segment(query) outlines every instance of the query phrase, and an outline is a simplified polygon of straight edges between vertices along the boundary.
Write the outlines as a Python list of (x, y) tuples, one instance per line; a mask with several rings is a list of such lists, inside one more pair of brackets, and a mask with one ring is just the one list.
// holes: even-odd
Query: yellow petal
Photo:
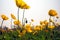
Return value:
[(48, 14), (51, 16), (56, 16), (57, 14), (56, 10), (51, 10), (53, 9), (49, 10)]
[(16, 20), (16, 17), (12, 14), (11, 13), (11, 18), (15, 20)]

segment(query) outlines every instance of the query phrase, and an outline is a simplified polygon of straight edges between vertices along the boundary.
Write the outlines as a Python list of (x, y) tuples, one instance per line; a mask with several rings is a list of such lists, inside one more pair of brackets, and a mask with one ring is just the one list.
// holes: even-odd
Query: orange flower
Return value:
[(15, 20), (14, 23), (15, 25), (19, 25), (21, 22), (17, 20)]
[(23, 9), (29, 9), (30, 7), (30, 5), (29, 7), (26, 3), (22, 8)]
[(29, 9), (30, 8), (24, 1), (20, 0), (16, 0), (16, 3), (17, 7), (21, 8), (22, 9)]
[(2, 19), (4, 20), (8, 20), (8, 17), (4, 15), (1, 15)]
[(48, 24), (47, 20), (45, 20), (44, 23), (46, 26)]
[(20, 9), (22, 2), (22, 0), (15, 0), (17, 7), (19, 7)]
[(43, 24), (45, 23), (42, 21), (40, 21), (41, 26)]
[(15, 20), (16, 20), (16, 17), (12, 14), (11, 13), (11, 18)]
[(51, 9), (52, 10), (49, 10), (48, 14), (51, 16), (56, 16), (57, 14), (57, 12), (56, 11)]
[(26, 24), (25, 27), (26, 31), (30, 33), (32, 32), (31, 26), (28, 24)]
[(48, 28), (53, 29), (56, 27), (52, 25), (51, 25), (49, 26), (48, 27)]
[(37, 30), (41, 30), (40, 26), (37, 25), (34, 29), (34, 30), (39, 31)]

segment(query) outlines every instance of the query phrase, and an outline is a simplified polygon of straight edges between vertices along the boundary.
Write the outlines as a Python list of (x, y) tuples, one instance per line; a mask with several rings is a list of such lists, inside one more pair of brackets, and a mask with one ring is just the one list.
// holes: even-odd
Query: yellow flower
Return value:
[(31, 28), (31, 25), (30, 24), (26, 24), (25, 27), (26, 28)]
[(15, 20), (14, 23), (15, 25), (19, 25), (21, 22), (19, 20)]
[(26, 31), (30, 33), (32, 32), (31, 25), (27, 24), (25, 26)]
[(49, 26), (48, 27), (48, 28), (53, 29), (56, 27), (52, 25), (51, 25)]
[(22, 0), (15, 0), (17, 7), (19, 7), (20, 9), (22, 2)]
[(42, 21), (40, 21), (41, 26), (43, 24), (45, 23)]
[(11, 18), (15, 20), (16, 20), (16, 17), (12, 14), (11, 13)]
[(27, 32), (32, 33), (30, 32), (34, 32), (30, 29), (28, 29)]
[(45, 25), (48, 25), (48, 23), (46, 19), (44, 22)]
[(34, 29), (34, 30), (39, 31), (37, 30), (41, 30), (40, 26), (37, 25)]
[(4, 20), (8, 20), (8, 17), (4, 15), (1, 15), (2, 19)]
[(27, 5), (27, 4), (23, 6), (23, 9), (29, 9), (31, 7)]
[(48, 14), (51, 16), (56, 16), (57, 14), (57, 12), (56, 11), (51, 9), (52, 10), (49, 10)]
[(31, 7), (29, 6), (22, 0), (16, 0), (16, 3), (17, 7), (21, 8), (22, 9), (29, 9)]

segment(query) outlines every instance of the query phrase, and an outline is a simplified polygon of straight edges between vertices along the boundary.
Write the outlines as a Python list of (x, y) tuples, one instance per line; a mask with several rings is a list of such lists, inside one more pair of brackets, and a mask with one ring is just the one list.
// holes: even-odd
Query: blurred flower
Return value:
[(26, 31), (30, 33), (33, 32), (31, 28), (31, 25), (27, 24), (25, 26)]
[(1, 15), (2, 19), (4, 20), (8, 20), (8, 17), (4, 15)]
[(23, 9), (29, 9), (30, 7), (30, 5), (29, 7), (26, 3), (22, 8)]
[(15, 25), (19, 25), (21, 22), (19, 20), (15, 20), (14, 23)]
[(44, 20), (44, 24), (47, 25), (48, 25), (48, 21), (46, 20)]
[(51, 10), (53, 9), (49, 10), (49, 12), (48, 12), (50, 16), (56, 16), (57, 14), (56, 10)]
[(55, 28), (55, 26), (51, 21), (48, 25), (48, 28), (53, 29)]
[(42, 21), (40, 21), (41, 26), (43, 24), (45, 23)]
[(38, 24), (35, 28), (34, 26), (34, 30), (39, 31), (37, 30), (41, 30), (40, 26)]
[(54, 25), (50, 25), (49, 27), (48, 25), (48, 28), (53, 29), (56, 27)]
[(16, 20), (16, 17), (12, 14), (11, 13), (11, 18), (15, 20)]
[(19, 7), (20, 9), (22, 2), (22, 0), (15, 0), (17, 7)]
[(30, 7), (22, 0), (16, 0), (16, 3), (17, 7), (21, 8), (22, 9), (29, 9)]

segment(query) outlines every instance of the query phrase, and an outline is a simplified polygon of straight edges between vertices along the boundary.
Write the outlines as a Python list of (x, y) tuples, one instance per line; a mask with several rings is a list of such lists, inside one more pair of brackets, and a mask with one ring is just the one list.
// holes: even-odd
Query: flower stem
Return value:
[[(18, 9), (17, 14), (18, 22), (19, 20), (19, 6)], [(19, 25), (18, 26), (19, 28)]]
[(24, 21), (24, 17), (25, 9), (23, 11), (22, 23), (22, 27), (23, 26), (25, 25)]
[(11, 30), (12, 28), (12, 18), (11, 20)]
[(3, 28), (3, 24), (4, 20), (2, 20), (1, 27), (2, 28)]

